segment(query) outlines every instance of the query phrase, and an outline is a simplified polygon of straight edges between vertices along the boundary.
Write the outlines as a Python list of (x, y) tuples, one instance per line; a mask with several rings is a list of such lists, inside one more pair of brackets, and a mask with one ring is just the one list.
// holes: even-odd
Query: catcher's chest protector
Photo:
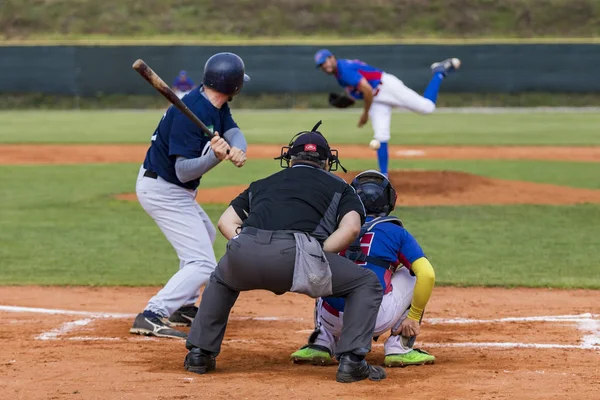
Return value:
[(378, 217), (364, 224), (361, 229), (360, 233), (356, 240), (349, 246), (345, 253), (345, 257), (355, 262), (367, 262), (388, 269), (391, 267), (389, 262), (364, 254), (361, 249), (361, 240), (365, 233), (369, 232), (376, 226), (381, 223), (390, 222), (403, 227), (402, 221), (398, 218), (394, 216), (387, 216), (383, 217)]

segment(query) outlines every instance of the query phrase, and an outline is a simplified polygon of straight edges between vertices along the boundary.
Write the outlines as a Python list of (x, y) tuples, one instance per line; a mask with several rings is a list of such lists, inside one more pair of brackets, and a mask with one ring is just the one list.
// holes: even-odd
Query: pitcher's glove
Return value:
[(331, 93), (329, 95), (329, 104), (337, 108), (346, 108), (351, 106), (355, 104), (355, 100), (345, 94)]

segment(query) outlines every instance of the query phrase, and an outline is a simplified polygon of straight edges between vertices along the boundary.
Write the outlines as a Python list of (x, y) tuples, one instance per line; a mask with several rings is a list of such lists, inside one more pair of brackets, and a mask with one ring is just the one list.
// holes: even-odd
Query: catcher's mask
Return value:
[(368, 214), (373, 214), (381, 216), (387, 215), (394, 210), (397, 198), (397, 194), (387, 177), (378, 171), (374, 170), (367, 170), (357, 175), (351, 183), (359, 196)]
[(282, 147), (280, 156), (273, 159), (280, 160), (281, 168), (288, 168), (290, 165), (291, 157), (303, 152), (318, 153), (318, 160), (328, 160), (329, 168), (330, 171), (336, 171), (340, 167), (344, 172), (348, 171), (340, 164), (337, 150), (331, 149), (326, 139), (317, 129), (323, 121), (319, 121), (310, 131), (303, 131), (294, 135), (287, 146)]

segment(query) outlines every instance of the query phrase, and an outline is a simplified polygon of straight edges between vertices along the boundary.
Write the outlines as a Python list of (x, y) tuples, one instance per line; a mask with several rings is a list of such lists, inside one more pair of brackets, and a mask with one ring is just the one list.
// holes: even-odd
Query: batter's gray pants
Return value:
[(193, 304), (198, 300), (200, 287), (207, 283), (210, 276), (216, 266), (216, 260), (213, 249), (213, 243), (216, 237), (216, 230), (208, 216), (195, 200), (196, 192), (182, 188), (166, 181), (159, 177), (155, 179), (143, 176), (145, 169), (140, 168), (136, 186), (136, 193), (141, 206), (154, 220), (175, 250), (180, 261), (179, 270), (155, 296), (150, 299), (145, 309), (156, 313), (164, 317), (168, 317), (181, 306)]
[[(203, 293), (199, 311), (192, 325), (188, 338), (187, 347), (197, 347), (217, 355), (220, 351), (230, 311), (238, 297), (240, 291), (263, 289), (279, 294), (289, 291), (292, 285), (296, 249), (293, 234), (258, 230), (246, 227), (239, 236), (229, 241), (226, 253), (219, 263)], [(377, 315), (382, 298), (382, 288), (376, 275), (371, 271), (361, 267), (349, 260), (336, 254), (325, 253), (331, 267), (333, 292), (332, 296), (345, 298), (346, 302), (341, 335), (336, 350), (337, 356), (347, 352), (364, 355), (370, 351), (372, 338)]]

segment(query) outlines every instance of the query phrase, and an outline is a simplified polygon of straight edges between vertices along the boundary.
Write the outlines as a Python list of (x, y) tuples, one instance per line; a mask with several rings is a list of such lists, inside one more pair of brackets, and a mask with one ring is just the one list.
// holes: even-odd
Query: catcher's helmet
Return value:
[(348, 171), (340, 164), (338, 156), (337, 150), (331, 149), (327, 141), (320, 131), (316, 131), (323, 121), (320, 121), (309, 131), (303, 131), (294, 135), (287, 146), (282, 147), (280, 157), (274, 158), (280, 161), (283, 168), (289, 167), (291, 157), (303, 152), (314, 153), (318, 153), (317, 160), (328, 160), (330, 171), (336, 171), (339, 165), (345, 173)]
[(204, 68), (203, 85), (226, 95), (232, 96), (240, 92), (244, 82), (250, 80), (249, 76), (245, 74), (245, 66), (241, 58), (235, 54), (231, 53), (217, 53), (208, 59)]
[(383, 215), (387, 215), (394, 210), (397, 197), (397, 193), (386, 176), (375, 170), (367, 170), (357, 175), (351, 183), (359, 196), (368, 214)]

